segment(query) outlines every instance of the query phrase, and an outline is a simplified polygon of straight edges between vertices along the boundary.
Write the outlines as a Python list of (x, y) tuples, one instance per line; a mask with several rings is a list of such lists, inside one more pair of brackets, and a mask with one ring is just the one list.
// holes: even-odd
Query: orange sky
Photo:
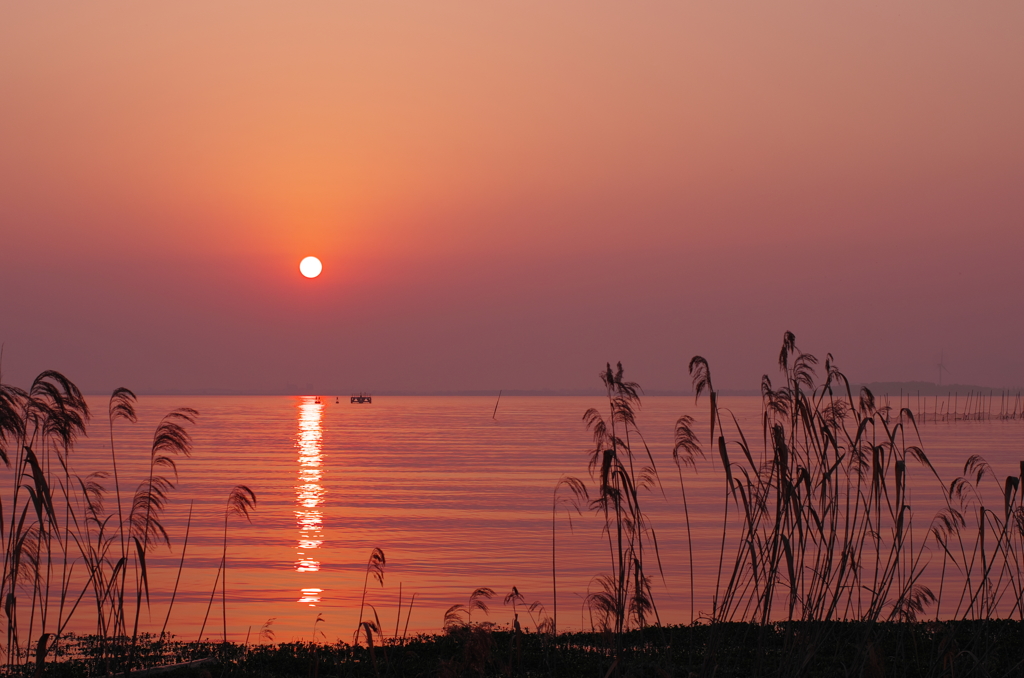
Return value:
[[(21, 385), (43, 368), (60, 369), (87, 388), (282, 390), (290, 384), (319, 391), (573, 388), (597, 385), (596, 371), (607, 361), (623, 360), (630, 375), (653, 390), (685, 388), (685, 362), (697, 352), (710, 358), (720, 388), (755, 388), (788, 328), (812, 352), (832, 352), (854, 381), (934, 379), (940, 350), (956, 382), (1022, 386), (1024, 202), (1024, 5), (969, 6), (952, 2), (647, 2), (329, 3), (263, 2), (1, 3), (0, 22), (0, 342), (4, 343), (3, 379)], [(309, 253), (324, 259), (325, 274), (313, 282), (298, 277), (297, 261)]]

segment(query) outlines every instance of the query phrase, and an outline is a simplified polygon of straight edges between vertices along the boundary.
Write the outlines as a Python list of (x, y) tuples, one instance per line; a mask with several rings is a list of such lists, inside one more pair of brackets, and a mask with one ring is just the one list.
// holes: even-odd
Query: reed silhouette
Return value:
[(251, 489), (244, 485), (237, 485), (230, 491), (225, 504), (223, 528), (222, 555), (207, 608), (199, 634), (200, 641), (209, 616), (219, 582), (221, 591), (222, 609), (223, 641), (227, 643), (227, 623), (226, 592), (228, 529), (229, 517), (233, 515), (245, 518), (247, 522), (252, 522), (248, 513), (256, 507), (256, 495)]
[(354, 637), (357, 643), (360, 632), (365, 631), (369, 643), (370, 642), (371, 632), (380, 633), (382, 627), (375, 608), (371, 607), (375, 616), (375, 622), (363, 622), (369, 579), (372, 575), (382, 588), (384, 584), (384, 571), (386, 560), (384, 552), (379, 548), (375, 547), (372, 551), (367, 563), (364, 579), (364, 584), (361, 599), (359, 617)]
[[(557, 633), (558, 592), (557, 585), (556, 546), (556, 514), (559, 506), (566, 506), (570, 527), (572, 530), (572, 516), (568, 509), (574, 510), (577, 515), (582, 515), (581, 502), (589, 504), (589, 495), (585, 485), (581, 480), (570, 476), (563, 476), (556, 484), (553, 492), (552, 509), (552, 602), (553, 606), (552, 632)], [(560, 490), (569, 490), (568, 496)]]
[[(99, 471), (83, 476), (75, 472), (71, 461), (76, 440), (85, 433), (91, 412), (79, 389), (58, 371), (41, 372), (27, 391), (0, 383), (0, 459), (11, 473), (11, 491), (0, 502), (0, 534), (4, 548), (0, 590), (6, 621), (6, 656), (9, 667), (33, 653), (40, 667), (54, 650), (84, 599), (95, 605), (95, 629), (108, 669), (128, 670), (133, 662), (138, 639), (139, 615), (144, 604), (149, 606), (149, 574), (146, 557), (153, 548), (171, 543), (161, 521), (168, 497), (177, 480), (176, 458), (191, 455), (192, 443), (186, 427), (194, 423), (197, 413), (187, 407), (171, 412), (157, 425), (148, 455), (148, 471), (125, 506), (115, 429), (119, 420), (134, 425), (136, 397), (129, 389), (119, 388), (110, 395), (107, 411), (111, 471)], [(129, 643), (117, 656), (106, 651), (106, 638), (129, 637)], [(105, 483), (113, 480), (112, 509)]]
[[(126, 492), (118, 427), (137, 423), (137, 396), (127, 388), (114, 389), (107, 404), (107, 438), (109, 446), (109, 468), (82, 475), (76, 472), (72, 462), (76, 439), (85, 434), (91, 413), (83, 395), (72, 382), (56, 371), (41, 372), (27, 391), (0, 382), (0, 459), (11, 475), (10, 491), (0, 496), (0, 541), (4, 545), (0, 597), (4, 605), (6, 640), (4, 650), (8, 667), (13, 667), (33, 656), (40, 676), (49, 656), (62, 655), (60, 647), (71, 619), (92, 607), (97, 655), (107, 673), (125, 673), (133, 670), (152, 635), (139, 632), (142, 609), (150, 607), (151, 574), (147, 559), (155, 549), (171, 546), (171, 538), (164, 526), (164, 514), (178, 481), (178, 462), (192, 455), (193, 443), (188, 429), (197, 422), (198, 412), (184, 407), (167, 413), (156, 426), (149, 449), (142, 452), (146, 470), (134, 491)], [(224, 609), (228, 515), (237, 513), (246, 517), (255, 504), (255, 493), (241, 485), (229, 497), (225, 517), (224, 547), (219, 574)], [(185, 562), (185, 547), (193, 518), (190, 508), (175, 582), (159, 637), (164, 642)]]
[[(948, 618), (966, 621), (1010, 616), (1024, 621), (1024, 511), (1020, 489), (1024, 471), (1001, 479), (980, 455), (968, 457), (962, 475), (945, 484), (924, 451), (915, 416), (901, 395), (898, 409), (863, 387), (856, 396), (830, 353), (818, 382), (819, 359), (799, 349), (794, 333), (785, 332), (778, 358), (779, 387), (765, 374), (761, 381), (761, 435), (750, 439), (714, 389), (709, 361), (693, 356), (688, 367), (697, 404), (705, 399), (709, 450), (702, 445), (695, 419), (687, 413), (677, 418), (672, 456), (677, 468), (686, 541), (692, 620), (696, 562), (686, 489), (686, 475), (711, 457), (721, 461), (722, 507), (719, 547), (713, 555), (717, 571), (710, 615), (702, 618), (711, 628), (705, 661), (714, 661), (729, 624), (742, 622), (767, 631), (777, 622), (814, 624), (804, 628), (803, 657), (793, 655), (786, 661), (803, 662), (809, 649), (836, 641), (834, 622), (867, 623), (861, 643), (867, 649), (871, 625)], [(609, 630), (615, 639), (614, 656), (619, 657), (624, 633), (658, 623), (651, 582), (644, 568), (645, 552), (659, 556), (654, 530), (641, 509), (642, 492), (661, 487), (654, 460), (635, 423), (641, 387), (623, 379), (622, 364), (601, 373), (609, 404), (607, 416), (592, 408), (583, 417), (594, 439), (589, 468), (597, 488), (589, 506), (601, 517), (613, 568), (593, 580), (599, 588), (586, 597), (593, 628)], [(908, 464), (918, 465), (925, 473), (915, 473), (941, 501), (923, 536), (909, 504)], [(560, 488), (570, 487), (575, 497), (589, 496), (583, 481), (563, 478), (556, 487), (552, 529), (552, 578), (557, 612), (554, 516)], [(961, 419), (991, 420), (992, 401), (971, 395)], [(1012, 417), (1017, 405), (1002, 403), (999, 417)], [(933, 577), (924, 580), (930, 564)]]
[(444, 615), (443, 628), (447, 630), (456, 627), (469, 627), (473, 625), (472, 616), (474, 609), (488, 615), (489, 608), (485, 601), (490, 599), (496, 594), (492, 588), (482, 587), (474, 590), (470, 595), (467, 604), (455, 604), (448, 608)]
[[(848, 381), (828, 355), (823, 384), (814, 387), (816, 357), (799, 351), (793, 333), (786, 332), (779, 358), (784, 384), (775, 390), (767, 374), (762, 379), (763, 416), (761, 453), (754, 452), (733, 416), (729, 442), (716, 395), (712, 388), (707, 362), (698, 356), (690, 361), (695, 393), (709, 392), (711, 433), (718, 429), (717, 447), (724, 469), (725, 519), (712, 621), (755, 621), (764, 625), (774, 618), (810, 620), (849, 619), (865, 620), (911, 619), (935, 596), (921, 583), (925, 541), (913, 542), (906, 484), (908, 459), (922, 465), (939, 480), (921, 446), (906, 444), (907, 428), (917, 436), (912, 412), (904, 407), (894, 419), (865, 388), (857, 401), (851, 396)], [(729, 504), (741, 512), (732, 547), (727, 547)], [(686, 422), (681, 422), (686, 445)]]
[[(585, 602), (592, 616), (597, 615), (598, 625), (609, 629), (619, 636), (633, 624), (641, 628), (647, 625), (649, 615), (657, 616), (650, 580), (645, 569), (648, 551), (653, 552), (660, 570), (661, 566), (655, 533), (641, 508), (640, 491), (653, 489), (660, 483), (653, 457), (636, 424), (636, 409), (640, 404), (640, 385), (623, 380), (623, 368), (620, 362), (614, 371), (609, 363), (600, 376), (605, 387), (607, 402), (607, 421), (597, 408), (588, 409), (583, 416), (587, 429), (591, 431), (594, 445), (590, 453), (589, 469), (591, 476), (598, 484), (595, 497), (590, 504), (591, 509), (601, 516), (611, 562), (610, 572), (594, 578), (600, 590), (589, 593)], [(639, 461), (634, 449), (638, 444), (647, 462)]]

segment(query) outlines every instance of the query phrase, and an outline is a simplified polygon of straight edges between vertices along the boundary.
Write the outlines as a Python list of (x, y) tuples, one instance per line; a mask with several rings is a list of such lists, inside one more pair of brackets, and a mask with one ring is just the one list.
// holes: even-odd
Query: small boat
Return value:
[(372, 398), (370, 394), (358, 393), (360, 394), (351, 396), (350, 401), (353, 404), (368, 404), (372, 403)]

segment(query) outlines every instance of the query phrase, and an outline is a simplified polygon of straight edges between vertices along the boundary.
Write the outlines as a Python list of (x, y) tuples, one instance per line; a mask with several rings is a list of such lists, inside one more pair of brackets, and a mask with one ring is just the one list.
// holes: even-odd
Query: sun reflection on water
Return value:
[[(297, 439), (299, 469), (296, 487), (296, 520), (299, 531), (295, 569), (299, 572), (317, 572), (321, 568), (316, 552), (323, 544), (323, 514), (320, 507), (324, 500), (325, 490), (321, 484), (322, 474), (322, 423), (323, 404), (311, 396), (300, 401)], [(303, 588), (298, 601), (314, 606), (321, 601), (322, 588)]]

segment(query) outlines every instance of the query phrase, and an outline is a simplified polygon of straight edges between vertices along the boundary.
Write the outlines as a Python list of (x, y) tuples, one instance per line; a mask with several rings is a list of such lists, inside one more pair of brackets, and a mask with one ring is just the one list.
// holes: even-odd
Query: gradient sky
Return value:
[[(93, 393), (123, 385), (142, 391), (210, 389), (338, 391), (579, 388), (599, 385), (596, 372), (610, 359), (648, 389), (684, 389), (689, 357), (706, 355), (718, 388), (754, 388), (773, 367), (783, 331), (792, 329), (804, 351), (831, 353), (853, 381), (935, 380), (941, 351), (952, 382), (1024, 386), (1024, 4), (1011, 2), (594, 2), (204, 2), (0, 2), (0, 327), (4, 382), (25, 386), (41, 369), (59, 369)], [(324, 260), (324, 275), (313, 281), (300, 278), (296, 265), (308, 253)]]

